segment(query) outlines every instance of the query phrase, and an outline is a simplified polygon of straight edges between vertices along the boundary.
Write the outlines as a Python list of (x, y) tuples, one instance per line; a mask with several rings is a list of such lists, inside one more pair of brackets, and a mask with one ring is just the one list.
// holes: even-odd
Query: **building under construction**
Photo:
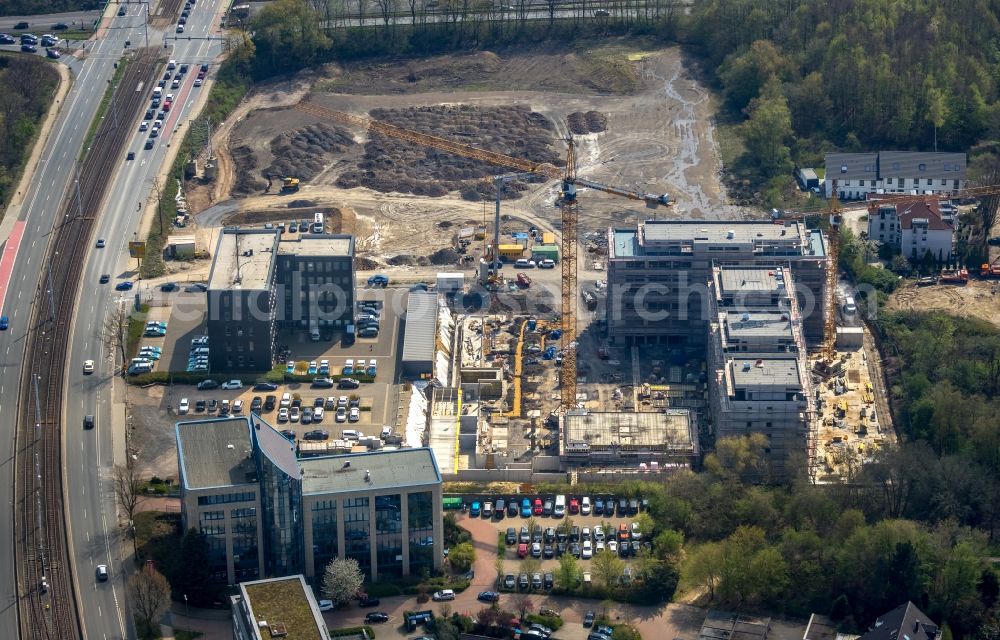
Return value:
[(731, 265), (715, 265), (712, 269), (711, 289), (712, 293), (708, 338), (708, 372), (711, 424), (717, 438), (761, 433), (769, 439), (767, 449), (771, 470), (777, 478), (785, 475), (794, 456), (812, 459), (815, 448), (811, 438), (814, 413), (812, 385), (807, 369), (806, 351), (791, 266), (787, 263), (777, 267)]
[(788, 265), (798, 285), (797, 298), (805, 340), (816, 345), (823, 339), (825, 274), (828, 250), (826, 238), (818, 231), (806, 229), (802, 222), (716, 221), (669, 220), (641, 222), (635, 230), (609, 229), (607, 328), (609, 339), (613, 345), (658, 344), (680, 347), (705, 345), (712, 295), (709, 289), (713, 266), (724, 264), (746, 264), (775, 268)]
[(698, 456), (698, 442), (691, 414), (687, 409), (668, 409), (661, 412), (590, 412), (582, 410), (571, 411), (563, 417), (559, 456), (567, 466), (588, 465), (627, 465), (652, 471), (678, 466), (688, 467)]

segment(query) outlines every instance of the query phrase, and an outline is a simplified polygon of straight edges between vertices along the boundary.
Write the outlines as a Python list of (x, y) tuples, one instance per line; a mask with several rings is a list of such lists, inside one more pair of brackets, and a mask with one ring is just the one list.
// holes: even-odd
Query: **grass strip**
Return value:
[(114, 93), (124, 74), (128, 61), (123, 58), (117, 63), (117, 67), (101, 101), (89, 128), (86, 136), (84, 140), (80, 158), (81, 162), (85, 160), (89, 154), (91, 145), (111, 103)]

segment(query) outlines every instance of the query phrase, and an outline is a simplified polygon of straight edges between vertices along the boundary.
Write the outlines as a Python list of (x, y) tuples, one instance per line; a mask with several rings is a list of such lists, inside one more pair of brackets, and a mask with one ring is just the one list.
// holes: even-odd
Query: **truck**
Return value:
[(939, 281), (941, 283), (947, 283), (963, 285), (968, 282), (969, 277), (967, 269), (943, 269), (940, 274)]
[(298, 178), (290, 177), (285, 177), (283, 180), (281, 190), (282, 193), (290, 193), (297, 192), (300, 186), (300, 182)]
[(1000, 279), (1000, 258), (992, 263), (982, 263), (980, 270), (980, 276), (984, 278), (995, 278)]
[(517, 276), (517, 283), (520, 288), (526, 288), (530, 287), (532, 281), (524, 272), (520, 272)]
[(348, 324), (346, 327), (343, 342), (344, 345), (347, 346), (354, 344), (356, 337), (356, 330), (354, 324)]

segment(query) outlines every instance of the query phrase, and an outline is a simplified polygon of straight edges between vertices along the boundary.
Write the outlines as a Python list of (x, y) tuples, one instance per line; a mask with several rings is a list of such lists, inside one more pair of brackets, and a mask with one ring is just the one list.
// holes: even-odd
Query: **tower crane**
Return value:
[(594, 181), (578, 178), (574, 140), (571, 135), (566, 139), (567, 147), (566, 163), (564, 168), (514, 157), (431, 135), (417, 132), (370, 118), (323, 107), (314, 103), (300, 102), (294, 108), (319, 119), (336, 122), (439, 150), (521, 172), (534, 174), (561, 181), (561, 268), (561, 312), (560, 321), (564, 348), (560, 376), (561, 405), (566, 409), (574, 408), (576, 403), (577, 364), (576, 343), (577, 247), (577, 225), (578, 217), (577, 186), (593, 189), (633, 200), (645, 202), (648, 208), (671, 204), (668, 194), (650, 194), (626, 188), (604, 185)]

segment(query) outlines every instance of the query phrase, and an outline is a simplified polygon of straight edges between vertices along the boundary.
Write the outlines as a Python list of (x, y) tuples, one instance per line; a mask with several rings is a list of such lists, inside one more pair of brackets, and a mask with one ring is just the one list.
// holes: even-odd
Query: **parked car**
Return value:
[(242, 380), (235, 379), (224, 382), (220, 387), (224, 390), (238, 390), (243, 388)]
[(388, 622), (389, 618), (388, 614), (384, 612), (377, 611), (368, 613), (365, 617), (365, 623), (383, 623)]
[(512, 574), (505, 574), (502, 585), (504, 589), (509, 590), (514, 590), (516, 586), (516, 577)]
[(329, 439), (329, 433), (324, 430), (314, 430), (307, 432), (303, 435), (303, 439), (308, 440), (323, 441)]
[(365, 608), (370, 607), (378, 606), (380, 604), (380, 600), (378, 597), (374, 597), (364, 594), (359, 600), (359, 607)]
[(455, 592), (450, 589), (446, 589), (435, 592), (432, 596), (433, 601), (447, 601), (454, 600), (456, 596)]
[(517, 535), (516, 531), (513, 527), (509, 527), (506, 531), (505, 541), (507, 545), (514, 545), (517, 541)]
[(477, 600), (484, 602), (492, 602), (490, 603), (498, 602), (500, 598), (500, 593), (493, 591), (483, 591), (478, 594)]
[(210, 379), (205, 379), (207, 380), (203, 380), (197, 384), (197, 389), (202, 390), (208, 390), (218, 388), (219, 384), (215, 381)]

